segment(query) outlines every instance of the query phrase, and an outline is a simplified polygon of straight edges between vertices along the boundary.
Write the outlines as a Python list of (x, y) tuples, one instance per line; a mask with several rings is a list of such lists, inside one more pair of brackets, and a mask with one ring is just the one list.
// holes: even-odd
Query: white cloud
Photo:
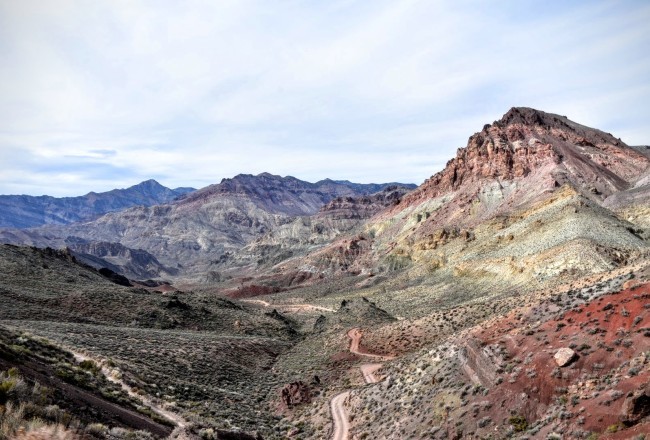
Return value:
[(567, 115), (576, 121), (612, 132), (630, 144), (650, 143), (649, 87), (650, 7), (640, 2), (579, 2), (539, 6), (535, 1), (486, 5), (482, 2), (356, 1), (268, 3), (259, 0), (170, 2), (94, 1), (0, 2), (0, 161), (0, 193), (20, 192), (70, 195), (128, 185), (153, 177), (170, 186), (202, 186), (239, 173), (271, 172), (315, 180), (327, 177), (367, 181), (396, 180), (420, 182), (439, 170), (472, 133), (516, 105), (530, 106)]

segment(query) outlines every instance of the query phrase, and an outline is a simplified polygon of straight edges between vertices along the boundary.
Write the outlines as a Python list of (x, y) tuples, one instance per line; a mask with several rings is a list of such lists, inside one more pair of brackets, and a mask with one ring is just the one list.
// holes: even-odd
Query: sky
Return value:
[(650, 144), (650, 1), (478, 1), (354, 0), (129, 1), (0, 0), (0, 194), (72, 196), (124, 187), (152, 178), (169, 187), (190, 186), (199, 188), (241, 173), (290, 175), (313, 182), (327, 177), (366, 183), (396, 181), (418, 184), (444, 167), (469, 136), (500, 117), (512, 106), (524, 106), (564, 115), (577, 122), (610, 132), (630, 145)]

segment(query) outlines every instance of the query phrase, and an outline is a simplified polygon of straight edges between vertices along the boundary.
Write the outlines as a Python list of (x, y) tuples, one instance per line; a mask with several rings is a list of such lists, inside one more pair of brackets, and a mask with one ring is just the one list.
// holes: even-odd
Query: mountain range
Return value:
[[(337, 197), (364, 196), (382, 189), (396, 187), (408, 189), (416, 186), (392, 183), (380, 184), (360, 184), (343, 181), (323, 180), (316, 183), (305, 182), (290, 176), (284, 177), (263, 173), (256, 176), (242, 174), (190, 193), (165, 203), (135, 205), (141, 198), (135, 197), (128, 202), (133, 206), (109, 213), (90, 220), (62, 225), (46, 225), (37, 228), (1, 231), (0, 236), (4, 242), (57, 248), (68, 247), (91, 265), (110, 267), (133, 277), (152, 277), (205, 272), (212, 262), (298, 217), (307, 217), (315, 214), (325, 205)], [(140, 194), (142, 189), (154, 184), (149, 180), (128, 193)], [(12, 223), (27, 223), (16, 216)], [(170, 194), (169, 190), (164, 189), (159, 194)]]
[[(628, 145), (611, 134), (573, 122), (565, 116), (517, 106), (472, 135), (445, 167), (418, 186), (393, 183), (367, 185), (329, 179), (314, 183), (268, 174), (238, 176), (152, 204), (143, 203), (91, 215), (81, 221), (33, 225), (20, 211), (12, 211), (13, 225), (32, 225), (1, 229), (0, 262), (0, 368), (15, 368), (28, 381), (42, 381), (57, 392), (29, 407), (45, 421), (62, 420), (51, 408), (55, 405), (75, 422), (67, 426), (93, 438), (131, 438), (138, 429), (157, 437), (200, 439), (351, 438), (520, 439), (643, 439), (650, 426), (650, 148)], [(0, 397), (17, 405), (19, 392), (12, 392)], [(87, 411), (92, 397), (103, 411)], [(10, 383), (9, 373), (0, 373), (0, 381)], [(57, 216), (70, 218), (63, 207)]]
[(50, 224), (67, 224), (92, 219), (100, 215), (110, 212), (119, 211), (129, 207), (138, 206), (149, 206), (168, 202), (193, 191), (193, 188), (182, 188), (170, 189), (163, 186), (154, 180), (148, 180), (125, 189), (115, 189), (107, 192), (99, 193), (91, 192), (83, 196), (57, 198), (49, 196), (0, 195), (0, 227), (9, 228), (27, 228)]

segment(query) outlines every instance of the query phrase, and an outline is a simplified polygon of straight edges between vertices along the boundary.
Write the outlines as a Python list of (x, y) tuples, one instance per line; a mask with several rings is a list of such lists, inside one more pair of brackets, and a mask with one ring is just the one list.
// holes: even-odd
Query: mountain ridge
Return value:
[[(525, 277), (533, 277), (544, 283), (556, 276), (568, 276), (559, 269), (569, 263), (586, 274), (616, 267), (648, 247), (642, 236), (648, 209), (647, 173), (650, 168), (650, 159), (607, 133), (578, 124), (565, 117), (527, 108), (512, 108), (501, 118), (470, 137), (466, 147), (460, 149), (444, 169), (367, 220), (354, 235), (350, 232), (337, 237), (298, 260), (288, 260), (271, 269), (265, 281), (278, 285), (287, 280), (301, 279), (305, 283), (322, 283), (332, 278), (404, 271), (416, 277), (436, 271), (482, 277), (495, 276), (517, 283)], [(529, 241), (526, 235), (539, 236), (540, 240)], [(615, 212), (608, 210), (607, 205), (619, 207)]]
[(639, 151), (628, 146), (608, 133), (576, 123), (563, 116), (524, 107), (513, 107), (500, 120), (484, 125), (482, 130), (469, 137), (466, 147), (458, 149), (456, 156), (448, 161), (444, 169), (425, 181), (418, 189), (402, 200), (401, 207), (454, 191), (463, 186), (485, 179), (513, 181), (534, 173), (544, 166), (551, 168), (560, 167), (551, 175), (547, 175), (545, 181), (540, 182), (542, 189), (561, 185), (568, 181), (588, 194), (608, 195), (629, 188), (634, 180), (650, 165), (650, 159)]
[(0, 195), (0, 228), (17, 228), (21, 229), (49, 224), (67, 224), (91, 219), (100, 215), (134, 206), (141, 205), (147, 206), (167, 202), (193, 191), (193, 188), (184, 188), (168, 189), (153, 179), (150, 179), (127, 188), (117, 189), (99, 193), (92, 191), (82, 196), (58, 198), (46, 195), (40, 196), (18, 195)]
[[(336, 197), (364, 195), (378, 187), (391, 188), (391, 184), (368, 184), (338, 183), (331, 180), (310, 183), (291, 176), (283, 177), (266, 173), (257, 175), (241, 174), (195, 191), (164, 204), (131, 207), (118, 212), (108, 213), (90, 221), (65, 225), (49, 225), (22, 231), (0, 231), (0, 236), (5, 242), (60, 248), (80, 238), (87, 242), (109, 243), (116, 242), (133, 251), (129, 252), (120, 249), (110, 261), (111, 267), (129, 268), (127, 274), (149, 273), (150, 267), (135, 267), (133, 261), (119, 260), (119, 256), (136, 255), (138, 250), (146, 251), (158, 260), (153, 266), (161, 268), (161, 274), (184, 272), (188, 266), (193, 274), (207, 270), (220, 256), (244, 246), (273, 229), (291, 222), (297, 217), (315, 215), (324, 206)], [(108, 245), (86, 248), (94, 252)], [(105, 258), (96, 252), (96, 258)]]

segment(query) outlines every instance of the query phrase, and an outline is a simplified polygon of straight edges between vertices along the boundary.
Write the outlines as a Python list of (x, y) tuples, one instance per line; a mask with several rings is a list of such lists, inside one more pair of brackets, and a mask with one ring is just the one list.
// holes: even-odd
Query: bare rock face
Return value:
[(301, 381), (297, 381), (289, 384), (284, 387), (281, 392), (281, 398), (284, 405), (289, 408), (305, 403), (311, 403), (311, 391), (310, 387)]
[(334, 199), (321, 208), (317, 218), (328, 218), (336, 220), (347, 219), (361, 220), (369, 218), (384, 208), (396, 205), (404, 195), (411, 191), (413, 188), (409, 186), (399, 185), (393, 185), (385, 188), (381, 191), (371, 195), (338, 197)]
[(642, 419), (650, 415), (650, 384), (646, 384), (644, 388), (639, 389), (627, 397), (622, 406), (620, 420), (627, 425), (632, 425), (638, 422)]
[(563, 347), (565, 348), (561, 348), (555, 353), (554, 358), (558, 366), (561, 367), (567, 366), (577, 358), (575, 351), (567, 347)]
[(565, 117), (527, 108), (512, 108), (498, 121), (484, 126), (482, 130), (470, 137), (466, 147), (458, 150), (456, 157), (448, 162), (444, 170), (434, 175), (415, 191), (404, 198), (400, 207), (416, 204), (423, 200), (452, 192), (469, 183), (488, 179), (501, 181), (520, 179), (541, 169), (547, 169), (548, 178), (546, 184), (558, 186), (569, 182), (582, 191), (604, 197), (618, 191), (626, 189), (650, 164), (648, 157), (607, 133), (578, 124)]

